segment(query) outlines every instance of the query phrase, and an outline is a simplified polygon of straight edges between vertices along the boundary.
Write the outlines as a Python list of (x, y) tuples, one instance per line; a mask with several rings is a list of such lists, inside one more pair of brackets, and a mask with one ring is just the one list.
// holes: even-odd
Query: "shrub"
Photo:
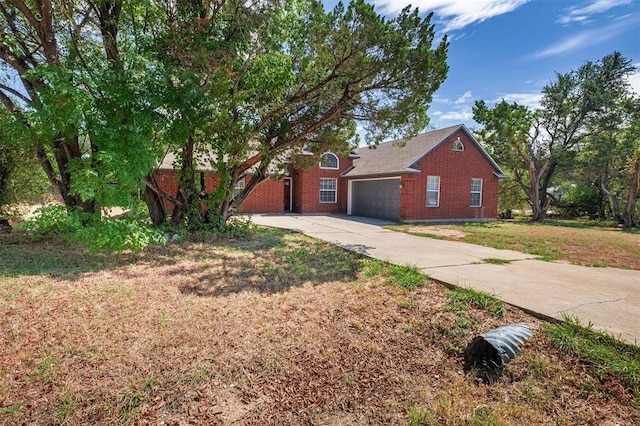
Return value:
[(163, 244), (165, 241), (160, 230), (152, 227), (144, 221), (135, 217), (102, 218), (99, 216), (71, 210), (63, 206), (50, 206), (38, 209), (39, 215), (26, 221), (22, 225), (22, 229), (44, 236), (53, 234), (62, 236), (66, 240), (86, 246), (92, 251), (122, 251), (126, 250), (139, 251), (152, 244)]
[(569, 218), (588, 217), (593, 219), (598, 216), (602, 200), (598, 191), (595, 187), (589, 185), (580, 184), (576, 185), (571, 185), (567, 190), (566, 194), (563, 195), (560, 202), (554, 208), (563, 216)]

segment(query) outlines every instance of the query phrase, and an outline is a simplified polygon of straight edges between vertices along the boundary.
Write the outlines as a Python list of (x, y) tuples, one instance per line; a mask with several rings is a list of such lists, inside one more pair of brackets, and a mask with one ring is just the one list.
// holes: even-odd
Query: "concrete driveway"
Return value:
[[(563, 313), (578, 317), (583, 324), (593, 323), (594, 327), (608, 332), (630, 343), (640, 344), (640, 271), (635, 271), (610, 268), (595, 268), (539, 261), (535, 256), (508, 250), (501, 250), (464, 243), (413, 236), (383, 229), (382, 226), (391, 222), (375, 219), (338, 215), (252, 215), (254, 224), (294, 230), (362, 254), (394, 263), (416, 266), (430, 277), (442, 282), (492, 293), (505, 302), (543, 317), (561, 319)], [(484, 263), (483, 258), (508, 259), (511, 263), (500, 265)]]

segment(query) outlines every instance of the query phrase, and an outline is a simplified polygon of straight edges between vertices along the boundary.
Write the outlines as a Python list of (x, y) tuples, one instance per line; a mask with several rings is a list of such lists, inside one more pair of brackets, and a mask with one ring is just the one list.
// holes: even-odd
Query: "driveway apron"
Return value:
[[(610, 268), (594, 268), (536, 260), (536, 256), (508, 250), (501, 250), (470, 244), (415, 236), (383, 229), (383, 225), (393, 223), (383, 220), (341, 215), (266, 215), (252, 215), (253, 222), (260, 225), (293, 230), (323, 240), (352, 251), (396, 264), (416, 266), (431, 278), (447, 284), (476, 289), (494, 294), (503, 301), (543, 318), (562, 319), (563, 314), (575, 316), (585, 325), (591, 323), (596, 328), (607, 332), (630, 343), (640, 344), (640, 271), (635, 271)], [(512, 261), (506, 264), (491, 264), (482, 261), (490, 258)]]

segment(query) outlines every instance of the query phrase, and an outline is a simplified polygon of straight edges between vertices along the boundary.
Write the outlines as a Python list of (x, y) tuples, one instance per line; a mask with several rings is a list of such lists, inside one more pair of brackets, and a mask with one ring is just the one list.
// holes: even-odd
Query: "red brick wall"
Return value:
[[(178, 187), (178, 183), (175, 171), (169, 170), (159, 170), (154, 173), (154, 177), (157, 185), (161, 190), (173, 196), (177, 194)], [(169, 201), (163, 198), (163, 203), (167, 213), (171, 213), (173, 209), (174, 205)]]
[[(284, 189), (282, 180), (277, 180), (267, 179), (260, 184), (255, 189), (247, 198), (241, 207), (239, 212), (246, 213), (281, 213), (284, 209)], [(155, 177), (158, 187), (174, 197), (177, 193), (178, 185), (177, 178), (175, 172), (171, 170), (160, 170), (155, 173)], [(212, 192), (219, 181), (219, 177), (214, 172), (207, 172), (205, 176), (205, 187), (207, 192)], [(163, 200), (167, 213), (172, 212), (174, 205), (169, 200)], [(250, 177), (246, 177), (247, 182)]]
[[(307, 169), (290, 170), (290, 174), (292, 178), (293, 194), (292, 211), (299, 213), (346, 213), (347, 209), (347, 180), (340, 177), (341, 173), (352, 166), (353, 160), (348, 158), (339, 157), (338, 170), (321, 169), (318, 163)], [(337, 203), (320, 203), (320, 178), (337, 178)]]
[[(242, 213), (284, 213), (284, 187), (283, 180), (273, 180), (269, 178), (259, 184), (255, 189), (247, 198), (242, 205), (240, 211)], [(250, 177), (246, 177), (247, 183)]]
[[(402, 182), (400, 215), (402, 220), (469, 219), (493, 219), (497, 217), (497, 203), (499, 179), (494, 175), (494, 169), (481, 152), (471, 141), (464, 132), (460, 131), (450, 137), (426, 157), (417, 164), (422, 173), (413, 175), (403, 175)], [(426, 207), (426, 183), (428, 175), (440, 176), (440, 198), (439, 207)], [(481, 207), (470, 207), (471, 178), (479, 178), (483, 179)], [(451, 151), (452, 144), (459, 136), (464, 146), (464, 152)]]

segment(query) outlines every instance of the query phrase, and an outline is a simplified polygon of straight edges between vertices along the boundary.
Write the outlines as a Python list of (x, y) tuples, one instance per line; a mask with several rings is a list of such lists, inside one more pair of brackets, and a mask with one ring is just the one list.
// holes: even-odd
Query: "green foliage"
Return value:
[(568, 186), (566, 193), (555, 203), (559, 214), (567, 218), (577, 218), (582, 217), (597, 218), (602, 202), (600, 193), (598, 189), (591, 185), (587, 185), (583, 183)]
[[(385, 138), (415, 134), (429, 124), (426, 110), (434, 92), (446, 77), (447, 40), (434, 44), (435, 32), (429, 16), (421, 18), (417, 10), (405, 9), (395, 17), (387, 19), (376, 13), (373, 6), (360, 0), (353, 0), (347, 6), (340, 4), (327, 13), (319, 1), (303, 0), (276, 6), (268, 4), (256, 9), (225, 2), (215, 13), (203, 6), (197, 13), (190, 8), (175, 8), (176, 17), (183, 25), (165, 30), (151, 53), (161, 65), (168, 83), (163, 91), (168, 128), (162, 133), (177, 152), (180, 187), (180, 207), (174, 216), (177, 220), (214, 222), (225, 221), (237, 212), (248, 195), (267, 177), (285, 170), (288, 164), (299, 161), (293, 153), (306, 146), (314, 153), (314, 163), (324, 151), (347, 152), (356, 140), (357, 121), (365, 124), (369, 144)], [(198, 156), (221, 177), (215, 189), (206, 194), (207, 214), (200, 214), (201, 197), (195, 171)], [(246, 178), (244, 189), (237, 194), (233, 189), (239, 178)]]
[(44, 236), (48, 234), (68, 235), (76, 231), (82, 227), (82, 222), (88, 219), (88, 214), (77, 211), (70, 211), (67, 207), (55, 205), (40, 208), (36, 211), (37, 215), (29, 219), (22, 223), (22, 228), (27, 231), (37, 233)]
[(15, 119), (4, 111), (0, 109), (0, 216), (15, 216), (11, 206), (21, 202), (32, 202), (43, 195), (48, 187), (48, 183), (44, 174), (39, 168), (30, 144), (24, 137)]
[(143, 221), (134, 217), (114, 218), (102, 218), (77, 210), (70, 210), (63, 206), (50, 206), (39, 209), (38, 215), (26, 221), (22, 225), (23, 229), (44, 236), (51, 234), (61, 235), (69, 241), (78, 243), (88, 247), (92, 252), (103, 251), (109, 251), (120, 252), (126, 250), (139, 251), (150, 245), (166, 243), (159, 229), (151, 227)]
[[(513, 211), (514, 210), (524, 211), (528, 206), (526, 194), (522, 189), (517, 180), (514, 177), (510, 176), (506, 179), (500, 180), (499, 186), (498, 203), (498, 208), (499, 212)], [(510, 175), (512, 173), (508, 172), (506, 173)]]
[[(54, 183), (66, 205), (93, 213), (101, 207), (122, 206), (129, 207), (144, 186), (140, 180), (151, 172), (166, 148), (159, 143), (158, 130), (165, 125), (158, 113), (158, 67), (149, 61), (144, 50), (162, 17), (157, 2), (122, 1), (103, 9), (89, 3), (51, 2), (49, 13), (42, 14), (39, 3), (25, 2), (22, 6), (7, 4), (0, 15), (0, 27), (8, 29), (0, 39), (0, 49), (4, 54), (1, 63), (15, 75), (17, 92), (3, 88), (3, 112), (8, 112), (13, 118), (17, 134), (35, 153), (49, 181)], [(78, 16), (84, 16), (81, 21), (74, 20)], [(34, 160), (27, 167), (36, 165)]]
[[(550, 200), (548, 190), (559, 173), (565, 170), (574, 169), (581, 153), (589, 148), (589, 139), (598, 140), (604, 133), (626, 127), (627, 123), (619, 106), (625, 103), (629, 95), (628, 76), (635, 71), (630, 62), (617, 51), (596, 62), (587, 62), (577, 69), (563, 74), (557, 74), (555, 79), (543, 88), (540, 107), (534, 111), (515, 103), (510, 104), (503, 100), (492, 107), (488, 107), (484, 101), (477, 101), (473, 109), (474, 119), (484, 127), (479, 132), (487, 147), (498, 163), (509, 170), (525, 193), (532, 209), (534, 222), (544, 220)], [(593, 176), (591, 182), (602, 181), (602, 176)]]
[(103, 251), (120, 252), (125, 250), (140, 251), (150, 245), (157, 245), (165, 243), (163, 235), (159, 229), (151, 227), (141, 221), (128, 218), (109, 218), (94, 222), (89, 226), (82, 227), (76, 230), (68, 237), (73, 241), (88, 247), (93, 252)]
[(198, 240), (223, 239), (236, 239), (250, 238), (256, 236), (257, 232), (257, 228), (249, 216), (239, 216), (233, 217), (226, 221), (216, 221), (212, 223), (200, 223), (196, 230), (185, 230), (185, 232), (189, 232), (192, 238)]
[(624, 343), (606, 333), (594, 330), (593, 326), (590, 322), (585, 328), (576, 317), (564, 315), (563, 321), (556, 324), (544, 324), (544, 334), (556, 347), (578, 356), (587, 364), (594, 369), (601, 383), (605, 383), (615, 377), (622, 379), (630, 392), (637, 397), (640, 396), (640, 347)]

